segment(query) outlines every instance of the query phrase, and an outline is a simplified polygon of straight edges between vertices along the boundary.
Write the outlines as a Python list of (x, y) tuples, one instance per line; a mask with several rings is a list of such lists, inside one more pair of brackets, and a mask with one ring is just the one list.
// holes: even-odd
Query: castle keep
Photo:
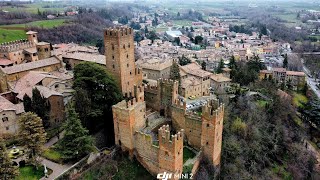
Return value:
[[(162, 79), (157, 80), (157, 86), (142, 85), (142, 74), (141, 70), (136, 68), (135, 64), (134, 53), (133, 30), (125, 27), (119, 28), (107, 29), (104, 33), (106, 64), (108, 72), (112, 74), (126, 99), (113, 106), (113, 116), (115, 136), (115, 143), (124, 151), (128, 151), (131, 158), (135, 157), (151, 174), (156, 175), (163, 172), (179, 174), (183, 173), (186, 166), (192, 165), (191, 170), (192, 174), (196, 172), (201, 158), (207, 158), (214, 166), (219, 166), (220, 162), (223, 125), (224, 105), (215, 100), (208, 100), (199, 112), (187, 111), (186, 106), (186, 102), (182, 102), (178, 97), (178, 83), (172, 80)], [(183, 155), (186, 147), (197, 154), (192, 161), (183, 162)]]

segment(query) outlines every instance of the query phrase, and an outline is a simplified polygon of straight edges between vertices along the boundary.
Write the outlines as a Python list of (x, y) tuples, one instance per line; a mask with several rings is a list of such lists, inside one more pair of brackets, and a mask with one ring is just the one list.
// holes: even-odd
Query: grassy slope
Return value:
[(64, 19), (57, 19), (53, 20), (48, 20), (36, 21), (24, 24), (18, 24), (6, 25), (0, 26), (0, 42), (1, 43), (17, 40), (26, 38), (25, 31), (23, 30), (10, 30), (2, 29), (1, 27), (26, 27), (28, 26), (46, 28), (51, 28), (63, 25), (64, 24), (66, 20)]
[(0, 43), (1, 43), (17, 40), (22, 39), (26, 39), (26, 36), (25, 31), (21, 30), (9, 30), (1, 29), (0, 27)]
[(1, 27), (22, 27), (31, 26), (36, 27), (51, 28), (63, 25), (64, 24), (66, 20), (64, 19), (57, 19), (53, 20), (44, 20), (31, 22), (24, 24), (16, 24), (6, 25), (0, 26)]
[(39, 8), (40, 12), (47, 11), (64, 11), (64, 8), (60, 7), (43, 8), (44, 6), (49, 5), (55, 5), (49, 2), (37, 2), (39, 3), (28, 4), (24, 4), (25, 7), (20, 7), (8, 6), (4, 6), (0, 8), (1, 9), (11, 12), (17, 12), (22, 11), (36, 14), (37, 13)]

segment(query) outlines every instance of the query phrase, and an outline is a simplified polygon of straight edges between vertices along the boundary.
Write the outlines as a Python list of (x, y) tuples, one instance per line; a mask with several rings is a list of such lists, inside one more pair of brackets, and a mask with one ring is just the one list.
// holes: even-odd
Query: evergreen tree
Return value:
[(179, 66), (176, 61), (173, 61), (170, 72), (170, 79), (174, 80), (178, 80), (180, 82), (181, 79)]
[(0, 179), (3, 180), (8, 180), (15, 179), (15, 177), (19, 175), (19, 172), (17, 167), (13, 166), (11, 161), (8, 155), (7, 150), (7, 149), (3, 140), (3, 139), (0, 138)]
[(236, 66), (235, 57), (233, 55), (230, 57), (229, 68), (231, 69), (235, 68), (236, 70)]
[(283, 68), (287, 68), (288, 66), (288, 61), (287, 54), (285, 54), (283, 62)]
[(66, 122), (64, 126), (65, 132), (64, 136), (59, 142), (57, 147), (61, 153), (64, 160), (75, 160), (80, 158), (91, 152), (93, 149), (93, 140), (91, 136), (89, 136), (89, 131), (82, 126), (79, 118), (78, 115), (73, 108), (69, 108), (68, 113), (68, 117)]
[(42, 119), (35, 114), (31, 112), (28, 112), (24, 114), (19, 118), (19, 124), (20, 128), (19, 131), (19, 135), (21, 142), (21, 144), (25, 147), (26, 151), (26, 153), (29, 157), (32, 164), (38, 165), (37, 164), (36, 160), (37, 156), (41, 155), (42, 151), (43, 151), (43, 147), (46, 141), (46, 134), (43, 126)]
[(25, 112), (32, 112), (32, 101), (30, 97), (26, 94), (25, 94), (23, 98), (23, 103)]
[(192, 32), (194, 32), (194, 30), (192, 26), (190, 28), (191, 33)]
[(177, 17), (180, 17), (180, 12), (178, 12), (177, 15)]
[[(74, 82), (73, 87), (76, 91), (81, 89), (85, 91), (87, 95), (86, 101), (90, 102), (90, 107), (86, 107), (91, 111), (84, 115), (81, 111), (76, 113), (81, 113), (80, 118), (87, 117), (86, 122), (89, 128), (88, 130), (93, 133), (104, 128), (105, 136), (107, 145), (114, 145), (114, 129), (112, 113), (112, 106), (119, 102), (124, 98), (121, 92), (114, 79), (108, 74), (104, 68), (95, 63), (84, 62), (77, 65), (74, 69)], [(76, 96), (75, 99), (76, 110), (82, 109), (83, 103), (83, 98), (79, 98), (79, 96)]]
[(147, 26), (145, 26), (145, 31), (144, 29), (145, 33), (145, 34), (149, 33)]
[(36, 88), (35, 87), (32, 91), (32, 98), (31, 105), (32, 109), (31, 111), (35, 113), (42, 119), (43, 125), (46, 128), (50, 126), (50, 119), (49, 115), (50, 111), (50, 106), (47, 102), (45, 98), (41, 95), (40, 91)]
[(83, 126), (89, 129), (92, 129), (94, 124), (91, 120), (90, 122), (91, 108), (91, 102), (86, 90), (77, 88), (79, 89), (76, 89), (74, 99), (75, 97), (75, 109), (79, 114), (80, 119)]
[(202, 61), (201, 65), (203, 70), (206, 70), (206, 62), (204, 61)]
[(219, 63), (218, 67), (216, 71), (217, 73), (221, 73), (224, 71), (222, 70), (224, 67), (224, 62), (222, 58)]

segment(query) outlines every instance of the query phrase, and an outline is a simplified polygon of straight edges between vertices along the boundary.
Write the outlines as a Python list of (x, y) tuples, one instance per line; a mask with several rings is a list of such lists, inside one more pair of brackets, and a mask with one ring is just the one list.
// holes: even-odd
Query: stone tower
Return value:
[(159, 152), (158, 156), (159, 162), (159, 172), (167, 172), (177, 174), (181, 174), (183, 169), (183, 141), (184, 131), (183, 129), (176, 134), (171, 136), (170, 135), (170, 130), (169, 125), (164, 125), (158, 130), (159, 148)]
[(223, 121), (224, 115), (224, 105), (219, 105), (219, 101), (210, 100), (207, 105), (203, 106), (202, 109), (202, 125), (201, 144), (203, 151), (204, 154), (214, 166), (219, 166), (220, 164), (221, 153), (222, 143)]
[(36, 43), (34, 44), (38, 43), (38, 41), (37, 34), (39, 33), (32, 31), (28, 31), (26, 34), (29, 42)]
[(38, 52), (38, 56), (39, 60), (46, 59), (46, 58), (50, 58), (51, 56), (51, 47), (50, 43), (44, 42), (40, 42), (36, 44), (37, 52)]
[(106, 67), (109, 73), (112, 74), (122, 92), (124, 96), (133, 96), (134, 85), (142, 85), (142, 70), (135, 67), (135, 63), (134, 50), (134, 44), (133, 35), (134, 33), (132, 29), (127, 27), (117, 27), (115, 28), (109, 28), (104, 31), (104, 41), (106, 61)]
[(134, 133), (145, 126), (146, 122), (145, 120), (146, 112), (146, 105), (144, 99), (144, 86), (134, 86), (134, 95), (133, 93), (134, 98), (130, 100), (126, 101), (124, 100), (118, 103), (112, 107), (114, 126), (115, 140), (115, 144), (120, 146), (122, 150), (127, 151), (133, 156), (134, 144)]

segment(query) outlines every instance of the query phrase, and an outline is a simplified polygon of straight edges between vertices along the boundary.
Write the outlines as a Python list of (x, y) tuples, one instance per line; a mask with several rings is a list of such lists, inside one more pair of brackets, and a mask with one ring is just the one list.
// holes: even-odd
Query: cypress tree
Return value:
[(91, 152), (93, 149), (93, 140), (91, 136), (89, 136), (89, 131), (83, 127), (77, 113), (75, 112), (74, 108), (69, 108), (68, 113), (68, 117), (66, 122), (64, 126), (65, 132), (64, 137), (59, 141), (58, 148), (59, 150), (62, 154), (63, 159), (67, 161), (70, 160), (75, 160), (80, 158)]
[(19, 135), (21, 138), (21, 143), (25, 148), (27, 150), (26, 154), (29, 155), (31, 163), (35, 165), (39, 164), (36, 160), (36, 157), (40, 155), (43, 151), (43, 147), (46, 142), (46, 134), (43, 126), (42, 119), (35, 114), (31, 112), (27, 112), (20, 117), (19, 122), (20, 129), (19, 130)]

